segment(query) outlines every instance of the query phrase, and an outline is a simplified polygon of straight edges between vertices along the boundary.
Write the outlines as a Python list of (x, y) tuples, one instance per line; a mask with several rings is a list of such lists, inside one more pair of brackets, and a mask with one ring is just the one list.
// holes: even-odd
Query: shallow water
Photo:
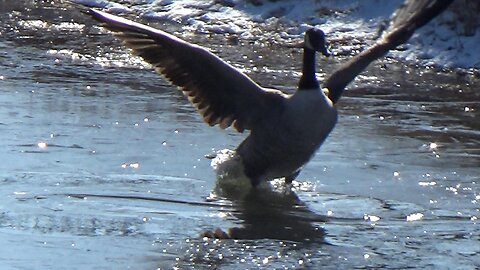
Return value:
[[(245, 135), (208, 127), (179, 93), (135, 58), (108, 34), (79, 13), (63, 9), (58, 5), (0, 1), (1, 18), (0, 61), (0, 136), (1, 146), (0, 257), (4, 269), (171, 269), (198, 269), (297, 268), (320, 269), (383, 268), (472, 269), (480, 267), (480, 229), (478, 220), (480, 197), (480, 136), (478, 80), (463, 75), (416, 69), (387, 61), (375, 64), (353, 84), (339, 105), (340, 119), (334, 132), (299, 177), (294, 193), (254, 191), (242, 198), (209, 199), (217, 180), (205, 156), (216, 150), (235, 147)], [(223, 57), (242, 68), (263, 85), (287, 89), (295, 86), (300, 55), (296, 50), (279, 47), (264, 47), (250, 44), (224, 45), (223, 37), (189, 36), (199, 43), (210, 46)], [(216, 229), (231, 230), (240, 240), (201, 239), (201, 232)], [(321, 59), (321, 77), (344, 59)], [(179, 31), (178, 26), (164, 25), (168, 29)]]

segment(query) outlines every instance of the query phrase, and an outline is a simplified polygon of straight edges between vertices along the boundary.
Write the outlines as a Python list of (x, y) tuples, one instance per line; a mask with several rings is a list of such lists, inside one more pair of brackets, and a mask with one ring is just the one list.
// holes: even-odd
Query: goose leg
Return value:
[(301, 170), (299, 170), (295, 172), (290, 175), (285, 177), (285, 183), (287, 184), (291, 184), (293, 181), (294, 180), (296, 179), (299, 174), (300, 174)]
[(262, 180), (258, 177), (249, 177), (253, 188), (254, 187), (255, 187), (259, 185), (261, 181)]

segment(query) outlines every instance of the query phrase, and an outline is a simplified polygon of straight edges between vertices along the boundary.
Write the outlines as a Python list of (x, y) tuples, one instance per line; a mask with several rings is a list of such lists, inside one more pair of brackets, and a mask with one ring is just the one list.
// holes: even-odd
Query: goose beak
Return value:
[(320, 47), (317, 51), (321, 53), (326, 57), (328, 57), (332, 54), (331, 53), (327, 45), (325, 44), (322, 45), (324, 46), (320, 46)]

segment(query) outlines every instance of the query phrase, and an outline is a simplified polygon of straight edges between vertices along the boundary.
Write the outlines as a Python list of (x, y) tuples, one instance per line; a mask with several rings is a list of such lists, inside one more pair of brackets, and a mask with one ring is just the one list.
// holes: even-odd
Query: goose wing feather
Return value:
[(155, 71), (163, 75), (172, 83), (180, 88), (183, 93), (202, 116), (205, 122), (211, 126), (218, 125), (223, 129), (232, 126), (241, 133), (246, 129), (253, 129), (256, 125), (260, 125), (267, 119), (269, 114), (277, 114), (283, 111), (286, 95), (279, 91), (264, 89), (257, 84), (247, 76), (206, 49), (197, 45), (191, 44), (163, 31), (110, 14), (92, 9), (87, 13), (102, 23), (104, 27), (112, 31), (128, 47), (132, 49), (134, 54), (138, 55), (154, 67)]
[(405, 6), (402, 6), (394, 17), (386, 35), (372, 46), (354, 57), (344, 64), (327, 78), (323, 83), (323, 87), (328, 89), (329, 94), (328, 96), (335, 104), (341, 96), (346, 86), (373, 61), (382, 57), (391, 50), (404, 43), (411, 37), (416, 30), (426, 24), (447, 8), (454, 0), (406, 0)]

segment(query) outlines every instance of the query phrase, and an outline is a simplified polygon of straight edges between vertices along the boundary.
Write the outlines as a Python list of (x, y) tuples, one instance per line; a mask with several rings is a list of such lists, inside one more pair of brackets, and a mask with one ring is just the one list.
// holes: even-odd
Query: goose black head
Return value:
[(308, 49), (322, 53), (322, 54), (327, 57), (331, 55), (327, 48), (325, 34), (323, 31), (317, 28), (310, 28), (305, 32), (304, 45), (305, 48)]

